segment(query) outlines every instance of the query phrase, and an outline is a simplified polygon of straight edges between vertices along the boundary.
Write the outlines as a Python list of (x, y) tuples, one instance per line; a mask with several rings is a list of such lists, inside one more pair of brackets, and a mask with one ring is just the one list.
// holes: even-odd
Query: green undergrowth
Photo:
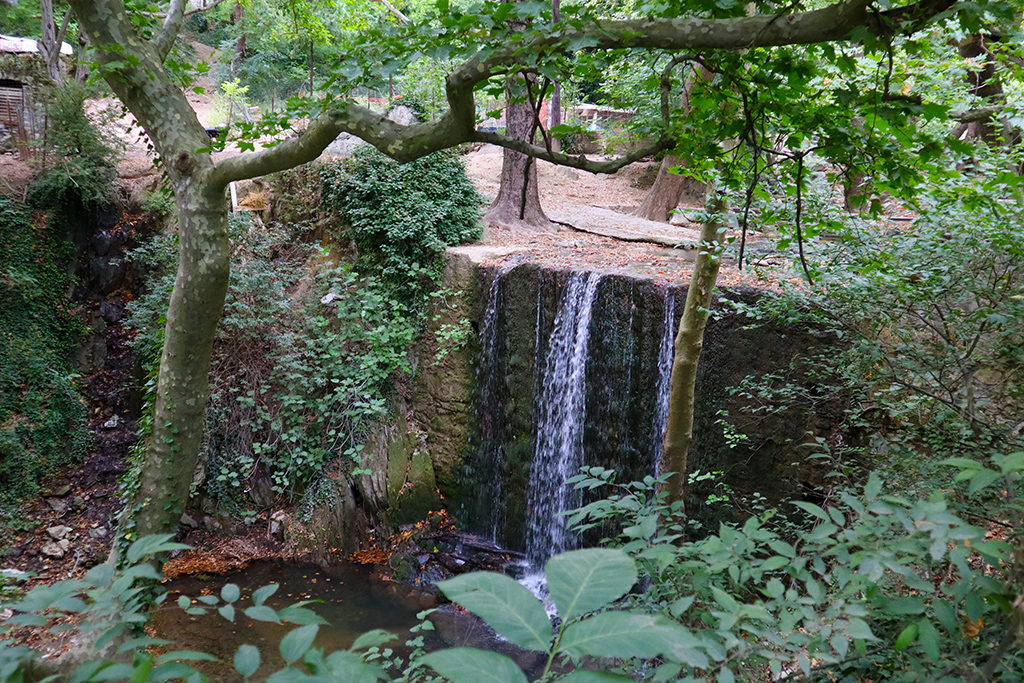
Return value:
[(73, 316), (67, 294), (66, 264), (72, 256), (71, 245), (57, 234), (61, 231), (50, 223), (34, 223), (25, 207), (0, 197), (0, 370), (0, 524), (9, 524), (15, 519), (19, 500), (38, 491), (40, 479), (80, 457), (86, 445), (85, 409), (74, 387), (74, 374), (69, 357), (81, 331), (80, 324)]
[(451, 151), (438, 152), (406, 164), (400, 164), (365, 145), (343, 161), (324, 164), (321, 168), (323, 202), (340, 218), (333, 231), (337, 239), (352, 238), (359, 251), (358, 265), (364, 271), (377, 273), (401, 301), (412, 304), (439, 277), (443, 262), (440, 257), (446, 247), (476, 239), (481, 235), (480, 212), (482, 200), (469, 180), (459, 156)]
[[(214, 350), (201, 473), (193, 494), (213, 501), (222, 512), (241, 520), (254, 519), (254, 512), (285, 500), (311, 511), (328, 481), (363, 471), (362, 445), (371, 424), (385, 415), (397, 381), (412, 372), (409, 351), (425, 324), (431, 300), (436, 297), (444, 248), (479, 235), (479, 200), (457, 156), (442, 153), (401, 167), (366, 149), (344, 162), (324, 164), (317, 171), (293, 171), (270, 178), (275, 197), (273, 214), (285, 220), (265, 224), (244, 214), (230, 215), (229, 226), (233, 249), (230, 284)], [(135, 352), (149, 361), (149, 377), (155, 378), (162, 328), (177, 265), (177, 235), (159, 236), (131, 254), (148, 275), (144, 291), (130, 307), (130, 324), (137, 329)]]

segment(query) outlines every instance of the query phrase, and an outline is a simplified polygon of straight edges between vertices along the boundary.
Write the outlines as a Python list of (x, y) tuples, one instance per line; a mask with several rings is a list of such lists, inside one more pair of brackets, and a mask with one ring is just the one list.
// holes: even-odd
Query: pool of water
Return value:
[[(277, 584), (281, 587), (266, 601), (266, 605), (279, 608), (305, 600), (319, 600), (308, 607), (331, 624), (321, 627), (314, 645), (328, 652), (349, 648), (359, 635), (374, 629), (391, 631), (398, 638), (387, 644), (401, 654), (405, 651), (404, 643), (410, 636), (409, 629), (419, 623), (416, 614), (435, 605), (432, 596), (409, 587), (383, 579), (367, 566), (342, 564), (326, 568), (277, 562), (259, 562), (231, 575), (208, 578), (188, 577), (172, 581), (166, 586), (171, 594), (154, 616), (153, 623), (158, 636), (175, 642), (175, 649), (207, 652), (219, 658), (221, 663), (204, 663), (196, 668), (215, 678), (237, 678), (231, 663), (235, 652), (242, 643), (259, 647), (262, 657), (262, 666), (255, 678), (259, 680), (284, 665), (278, 650), (278, 643), (295, 625), (251, 620), (241, 612), (252, 605), (250, 597), (253, 591), (268, 584)], [(233, 624), (211, 610), (205, 615), (188, 615), (175, 604), (180, 594), (194, 599), (202, 593), (219, 595), (222, 586), (228, 583), (238, 584), (242, 594)]]

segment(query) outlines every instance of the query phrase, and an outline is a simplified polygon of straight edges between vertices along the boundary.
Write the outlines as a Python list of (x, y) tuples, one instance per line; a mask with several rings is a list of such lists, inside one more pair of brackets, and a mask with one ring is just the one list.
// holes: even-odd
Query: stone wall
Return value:
[[(391, 434), (366, 447), (375, 454), (376, 490), (387, 502), (394, 522), (412, 521), (431, 506), (443, 504), (471, 529), (519, 550), (528, 513), (526, 494), (535, 445), (535, 396), (542, 363), (570, 272), (526, 263), (504, 270), (497, 288), (493, 287), (498, 268), (481, 261), (489, 254), (483, 247), (450, 249), (444, 279), (446, 294), (417, 349), (417, 372), (408, 396), (389, 423)], [(759, 494), (777, 503), (820, 483), (821, 473), (806, 463), (800, 446), (815, 434), (824, 434), (842, 419), (843, 401), (833, 401), (825, 411), (789, 411), (784, 415), (766, 415), (730, 390), (750, 374), (787, 373), (792, 360), (834, 342), (811, 331), (783, 326), (755, 326), (725, 305), (726, 298), (750, 303), (762, 294), (752, 290), (723, 290), (712, 307), (718, 312), (709, 323), (698, 375), (695, 441), (690, 460), (690, 470), (719, 471), (737, 495)], [(659, 348), (664, 333), (666, 306), (673, 299), (676, 326), (686, 297), (686, 287), (669, 287), (622, 274), (603, 275), (592, 314), (586, 376), (585, 463), (618, 469), (622, 481), (653, 474), (662, 439), (653, 419), (658, 410)], [(457, 323), (468, 319), (472, 331), (467, 342), (435, 361), (440, 325)], [(697, 517), (720, 518), (723, 512), (705, 510), (706, 490), (695, 489), (687, 508)], [(748, 437), (739, 443), (730, 442), (720, 417), (727, 410), (730, 428)], [(494, 308), (488, 320), (489, 299)]]

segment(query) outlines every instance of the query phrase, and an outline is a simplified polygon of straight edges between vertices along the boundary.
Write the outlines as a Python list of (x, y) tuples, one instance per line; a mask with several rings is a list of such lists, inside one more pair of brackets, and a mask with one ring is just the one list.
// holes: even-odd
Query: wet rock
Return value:
[(124, 259), (120, 258), (104, 256), (89, 261), (88, 272), (90, 286), (102, 295), (110, 294), (123, 284), (126, 276), (127, 269)]
[(180, 520), (180, 524), (187, 527), (192, 528), (196, 528), (200, 525), (196, 520), (187, 514), (183, 514)]
[(105, 538), (108, 534), (107, 528), (99, 528), (91, 529), (87, 532), (92, 539), (97, 540)]
[(49, 495), (53, 497), (62, 497), (66, 496), (70, 493), (72, 488), (68, 483), (50, 491)]
[(101, 303), (99, 311), (103, 319), (109, 323), (113, 323), (117, 322), (123, 318), (125, 313), (124, 307), (109, 301), (105, 301)]
[(58, 541), (66, 538), (73, 529), (70, 527), (62, 525), (55, 525), (47, 528), (47, 532), (54, 540)]
[(70, 509), (71, 505), (66, 501), (56, 498), (49, 498), (46, 502), (51, 509), (59, 516), (65, 514)]
[(75, 508), (81, 509), (86, 507), (86, 500), (82, 495), (77, 495), (72, 499), (72, 503)]
[(99, 232), (92, 236), (89, 243), (90, 248), (95, 251), (98, 256), (106, 256), (117, 251), (123, 245), (123, 241), (120, 236), (114, 233), (104, 231)]

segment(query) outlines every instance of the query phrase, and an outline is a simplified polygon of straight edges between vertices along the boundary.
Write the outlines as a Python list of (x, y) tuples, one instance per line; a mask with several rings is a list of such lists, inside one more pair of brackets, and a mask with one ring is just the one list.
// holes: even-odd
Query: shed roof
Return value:
[[(0, 34), (0, 53), (35, 53), (39, 52), (38, 44), (35, 39), (11, 36), (4, 35)], [(62, 42), (61, 47), (61, 54), (69, 56), (73, 54), (73, 48), (66, 42)]]

